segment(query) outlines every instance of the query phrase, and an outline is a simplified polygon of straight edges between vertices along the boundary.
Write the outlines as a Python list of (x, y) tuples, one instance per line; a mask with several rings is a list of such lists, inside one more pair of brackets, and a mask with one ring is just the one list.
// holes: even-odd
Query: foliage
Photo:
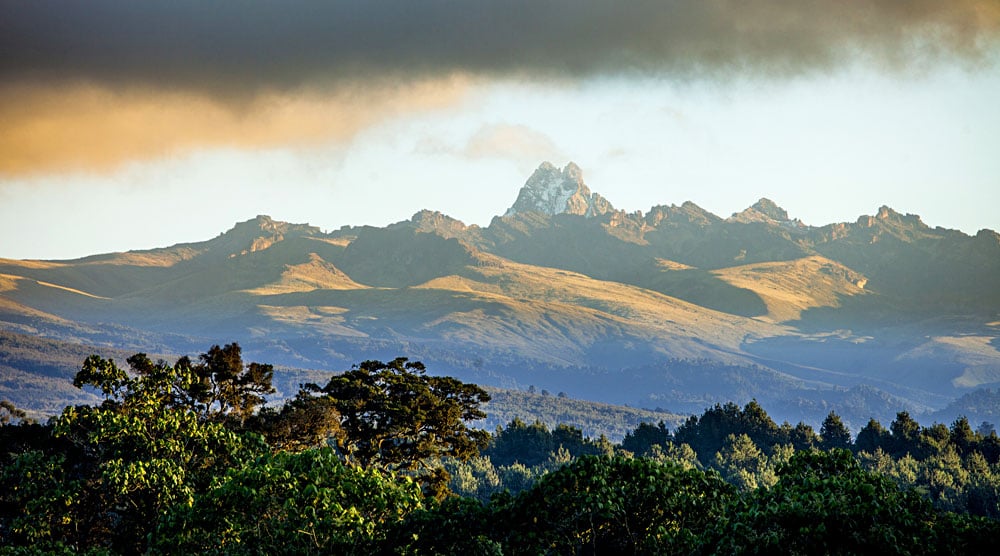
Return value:
[(215, 476), (231, 466), (247, 460), (265, 448), (259, 437), (241, 435), (218, 423), (204, 421), (199, 414), (176, 406), (178, 392), (196, 379), (189, 367), (160, 364), (143, 367), (138, 375), (130, 375), (109, 360), (94, 356), (87, 359), (74, 382), (77, 386), (92, 385), (103, 393), (105, 400), (99, 407), (83, 406), (68, 407), (53, 421), (52, 440), (45, 450), (31, 450), (14, 455), (11, 464), (4, 467), (4, 480), (13, 486), (5, 498), (4, 520), (9, 523), (10, 543), (30, 545), (43, 540), (81, 549), (104, 545), (121, 552), (139, 552), (151, 527), (169, 506), (187, 502)]
[(245, 365), (242, 360), (240, 346), (235, 342), (220, 348), (217, 344), (213, 346), (206, 352), (200, 355), (198, 363), (192, 363), (186, 356), (177, 362), (177, 367), (189, 367), (195, 378), (184, 390), (188, 402), (198, 412), (216, 420), (228, 419), (240, 424), (254, 414), (255, 410), (265, 402), (265, 395), (275, 392), (272, 384), (274, 368), (270, 365), (253, 362)]
[[(396, 554), (436, 556), (499, 556), (507, 553), (496, 538), (496, 509), (489, 504), (471, 498), (451, 497), (440, 503), (429, 501), (430, 507), (413, 511), (400, 523), (389, 531), (387, 539), (383, 542), (382, 551), (387, 554)], [(510, 499), (499, 496), (496, 501)]]
[(1000, 439), (988, 427), (974, 430), (967, 419), (922, 427), (906, 413), (899, 413), (888, 431), (871, 419), (852, 446), (848, 429), (832, 411), (817, 436), (807, 424), (777, 426), (758, 403), (717, 405), (690, 419), (671, 434), (664, 422), (639, 424), (618, 447), (605, 438), (589, 439), (576, 427), (515, 420), (495, 431), (482, 455), (477, 455), (490, 434), (468, 429), (464, 421), (481, 417), (486, 394), (476, 386), (425, 374), (423, 365), (400, 358), (387, 363), (368, 361), (320, 386), (308, 385), (279, 409), (260, 406), (270, 378), (269, 365), (244, 366), (236, 344), (213, 348), (195, 363), (185, 358), (172, 365), (138, 354), (128, 359), (130, 371), (97, 356), (86, 359), (74, 383), (91, 388), (105, 399), (99, 406), (71, 406), (45, 426), (23, 419), (16, 407), (0, 404), (11, 422), (0, 425), (0, 554), (124, 553), (551, 554), (829, 553), (985, 553), (1000, 533)]
[(394, 553), (410, 554), (577, 554), (632, 553), (687, 554), (699, 545), (701, 535), (719, 517), (735, 491), (717, 476), (670, 463), (658, 463), (649, 459), (614, 456), (585, 456), (547, 474), (530, 488), (515, 496), (499, 493), (488, 503), (465, 499), (452, 499), (427, 511), (412, 513), (392, 536)]
[(340, 425), (340, 416), (336, 408), (336, 400), (328, 396), (317, 395), (318, 389), (315, 385), (304, 385), (294, 398), (286, 401), (280, 409), (266, 406), (248, 420), (247, 428), (263, 435), (271, 447), (278, 451), (297, 451), (325, 446), (331, 440), (342, 436), (343, 432)]
[(715, 540), (707, 545), (707, 552), (739, 554), (848, 554), (869, 553), (894, 554), (983, 553), (985, 539), (1000, 532), (1000, 524), (936, 513), (927, 501), (914, 492), (902, 490), (888, 478), (865, 471), (849, 451), (836, 449), (828, 452), (810, 451), (796, 453), (780, 470), (778, 482), (771, 488), (759, 489), (735, 500), (713, 535)]
[(891, 437), (890, 450), (896, 457), (900, 457), (908, 453), (918, 457), (921, 453), (920, 447), (921, 427), (906, 411), (902, 411), (897, 414), (895, 420), (890, 424)]
[(8, 400), (0, 400), (0, 426), (15, 424), (22, 422), (34, 422), (29, 418), (27, 413)]
[[(135, 354), (127, 359), (133, 374), (161, 379), (168, 376), (173, 377), (169, 392), (164, 392), (166, 406), (190, 410), (202, 419), (226, 423), (232, 428), (239, 428), (265, 401), (265, 395), (275, 392), (272, 385), (273, 369), (271, 365), (257, 363), (243, 364), (240, 346), (235, 342), (222, 347), (214, 345), (194, 363), (186, 356), (179, 359), (172, 368), (163, 361), (154, 363), (145, 353)], [(83, 369), (75, 376), (74, 385), (80, 387), (86, 385), (97, 387), (106, 396), (118, 394), (122, 385), (129, 383), (124, 371), (118, 370), (114, 377), (107, 370), (85, 362)]]
[(821, 424), (820, 435), (823, 447), (827, 449), (846, 449), (850, 447), (851, 443), (851, 437), (850, 432), (839, 416), (835, 412), (831, 411)]
[(714, 465), (720, 472), (726, 480), (741, 490), (753, 490), (761, 486), (771, 486), (776, 480), (773, 468), (768, 457), (760, 450), (746, 434), (734, 435), (730, 434), (727, 438), (722, 448), (716, 453)]
[(649, 453), (654, 445), (664, 448), (672, 441), (672, 437), (664, 421), (660, 421), (658, 425), (654, 425), (650, 423), (641, 423), (632, 431), (626, 434), (621, 444), (622, 449), (640, 455), (644, 455)]
[(876, 420), (872, 418), (858, 433), (854, 446), (856, 451), (873, 453), (877, 450), (888, 450), (890, 447), (891, 437), (889, 432)]
[(717, 476), (670, 463), (658, 463), (647, 459), (600, 456), (586, 456), (545, 476), (531, 488), (497, 509), (504, 546), (513, 554), (533, 554), (546, 552), (579, 554), (628, 553), (687, 553), (695, 546), (702, 531), (718, 518), (733, 493), (732, 489)]
[(463, 383), (451, 377), (427, 376), (423, 364), (398, 358), (386, 363), (379, 361), (365, 361), (353, 370), (334, 376), (321, 391), (331, 399), (342, 420), (338, 442), (349, 459), (363, 466), (376, 466), (387, 469), (416, 470), (427, 465), (431, 458), (452, 457), (464, 460), (475, 455), (487, 444), (488, 436), (484, 431), (469, 429), (464, 422), (484, 418), (478, 405), (489, 400), (489, 395), (476, 385)]
[(552, 455), (561, 449), (567, 451), (571, 457), (577, 457), (611, 452), (613, 448), (607, 440), (602, 438), (595, 441), (584, 437), (581, 430), (565, 425), (559, 425), (552, 430), (538, 420), (528, 425), (517, 417), (505, 427), (498, 427), (484, 452), (496, 465), (511, 465), (517, 462), (529, 467), (541, 465), (550, 459)]
[(284, 452), (265, 455), (241, 468), (231, 469), (213, 487), (195, 497), (191, 504), (179, 505), (161, 520), (152, 538), (152, 553), (257, 554), (370, 554), (386, 529), (410, 512), (421, 507), (421, 493), (412, 481), (384, 475), (377, 470), (346, 466), (331, 448), (321, 448), (294, 453)]
[[(687, 444), (695, 450), (703, 464), (710, 464), (715, 454), (722, 449), (729, 435), (745, 434), (757, 446), (768, 453), (773, 446), (791, 444), (794, 437), (808, 430), (804, 428), (779, 427), (756, 401), (750, 401), (743, 409), (731, 402), (708, 409), (700, 416), (692, 416), (674, 432), (674, 442)], [(812, 443), (813, 439), (797, 438), (797, 444)]]

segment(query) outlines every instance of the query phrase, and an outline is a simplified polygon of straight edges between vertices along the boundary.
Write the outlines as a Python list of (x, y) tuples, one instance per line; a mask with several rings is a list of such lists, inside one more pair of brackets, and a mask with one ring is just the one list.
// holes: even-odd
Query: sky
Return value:
[(579, 164), (589, 187), (625, 211), (690, 201), (725, 217), (766, 196), (809, 225), (851, 221), (884, 205), (921, 216), (927, 224), (973, 233), (1000, 226), (1000, 1), (674, 0), (379, 0), (111, 1), (0, 0), (0, 258), (62, 259), (205, 240), (259, 214), (331, 230), (347, 225), (386, 225), (428, 208), (483, 227), (513, 203), (520, 187), (542, 161)]

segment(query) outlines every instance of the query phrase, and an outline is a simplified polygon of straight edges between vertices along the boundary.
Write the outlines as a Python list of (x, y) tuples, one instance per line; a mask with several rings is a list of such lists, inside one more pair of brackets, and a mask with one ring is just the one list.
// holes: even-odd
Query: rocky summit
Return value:
[(516, 214), (528, 212), (537, 212), (548, 215), (569, 214), (588, 216), (602, 215), (614, 211), (614, 207), (604, 197), (592, 192), (584, 182), (582, 170), (571, 161), (561, 172), (549, 162), (543, 162), (526, 182), (513, 205), (507, 210), (504, 216), (512, 216)]

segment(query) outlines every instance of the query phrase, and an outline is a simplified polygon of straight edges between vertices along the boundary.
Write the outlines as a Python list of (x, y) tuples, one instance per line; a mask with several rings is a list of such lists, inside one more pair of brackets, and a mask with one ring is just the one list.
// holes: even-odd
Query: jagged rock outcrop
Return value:
[(321, 232), (318, 227), (302, 224), (293, 224), (274, 220), (268, 215), (259, 215), (255, 218), (244, 222), (238, 223), (231, 229), (205, 244), (210, 251), (222, 254), (229, 257), (234, 257), (264, 250), (289, 237), (296, 237), (316, 235)]
[(582, 170), (575, 164), (571, 162), (561, 171), (549, 162), (543, 162), (527, 181), (520, 191), (515, 203), (507, 210), (504, 217), (527, 212), (537, 212), (553, 216), (559, 214), (571, 214), (591, 217), (614, 211), (614, 206), (598, 193), (592, 193), (583, 180)]
[(769, 199), (765, 198), (761, 198), (760, 200), (746, 209), (738, 213), (734, 213), (729, 220), (734, 222), (749, 223), (755, 222), (776, 223), (782, 224), (794, 222), (789, 217), (787, 211)]

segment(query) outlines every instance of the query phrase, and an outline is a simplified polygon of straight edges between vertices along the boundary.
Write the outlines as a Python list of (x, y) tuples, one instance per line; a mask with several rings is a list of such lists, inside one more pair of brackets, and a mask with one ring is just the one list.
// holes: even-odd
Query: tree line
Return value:
[(266, 405), (274, 370), (269, 364), (245, 363), (235, 342), (171, 364), (139, 354), (127, 358), (128, 369), (95, 355), (85, 360), (73, 383), (100, 393), (104, 401), (98, 406), (69, 406), (46, 424), (32, 423), (13, 405), (0, 403), (0, 554), (279, 553), (370, 554), (574, 554), (853, 553), (877, 550), (898, 554), (970, 554), (986, 552), (1000, 531), (1000, 444), (994, 431), (972, 430), (967, 421), (922, 427), (902, 412), (887, 430), (873, 420), (854, 437), (833, 412), (817, 433), (807, 425), (776, 425), (757, 403), (716, 405), (671, 431), (663, 424), (641, 424), (620, 443), (584, 437), (578, 428), (514, 421), (490, 434), (466, 425), (481, 418), (489, 395), (477, 385), (427, 374), (423, 365), (400, 357), (389, 362), (366, 361), (322, 384), (303, 384), (297, 395), (278, 406)]

